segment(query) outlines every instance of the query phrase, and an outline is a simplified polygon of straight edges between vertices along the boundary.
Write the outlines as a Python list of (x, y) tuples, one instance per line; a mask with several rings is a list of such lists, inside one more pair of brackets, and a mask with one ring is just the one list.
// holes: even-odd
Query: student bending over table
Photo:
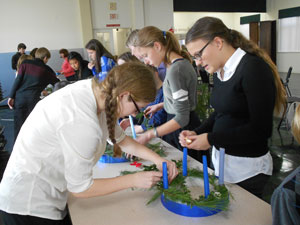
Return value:
[(160, 170), (163, 161), (167, 161), (170, 181), (178, 174), (175, 164), (162, 158), (151, 150), (133, 140), (125, 135), (123, 131), (117, 124), (117, 118), (134, 114), (140, 108), (145, 106), (155, 99), (156, 88), (152, 72), (145, 66), (140, 63), (127, 63), (111, 70), (106, 79), (100, 83), (96, 78), (79, 81), (55, 92), (38, 103), (24, 124), (17, 139), (0, 185), (0, 212), (5, 225), (18, 224), (70, 224), (66, 206), (68, 191), (78, 198), (85, 198), (106, 195), (114, 192), (133, 187), (142, 188), (149, 188), (156, 184), (161, 178), (162, 172), (143, 172), (111, 178), (101, 179), (93, 179), (93, 169), (100, 156), (104, 153), (107, 139), (113, 143), (115, 153), (120, 155), (121, 151), (152, 161)]

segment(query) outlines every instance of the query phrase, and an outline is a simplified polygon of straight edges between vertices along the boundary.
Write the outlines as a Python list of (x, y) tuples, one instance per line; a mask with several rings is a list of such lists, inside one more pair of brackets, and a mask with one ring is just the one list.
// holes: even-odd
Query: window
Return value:
[(298, 17), (291, 17), (279, 19), (279, 25), (278, 44), (278, 51), (281, 52), (300, 52), (300, 16), (296, 16)]

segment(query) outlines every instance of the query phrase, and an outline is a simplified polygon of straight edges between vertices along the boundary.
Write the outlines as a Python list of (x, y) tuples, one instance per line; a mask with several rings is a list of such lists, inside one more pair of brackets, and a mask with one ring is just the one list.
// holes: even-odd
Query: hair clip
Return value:
[(162, 31), (163, 35), (163, 36), (166, 40), (166, 31)]

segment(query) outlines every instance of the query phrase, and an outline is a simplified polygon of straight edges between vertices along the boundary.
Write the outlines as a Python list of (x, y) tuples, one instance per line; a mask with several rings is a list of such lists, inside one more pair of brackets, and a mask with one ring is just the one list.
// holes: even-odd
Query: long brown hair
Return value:
[(180, 45), (177, 39), (173, 33), (169, 31), (162, 31), (158, 28), (153, 26), (148, 26), (141, 29), (138, 33), (138, 37), (135, 41), (135, 46), (138, 47), (152, 47), (154, 46), (154, 42), (158, 42), (162, 44), (165, 47), (166, 51), (164, 59), (164, 63), (167, 64), (171, 64), (170, 56), (171, 52), (175, 52), (176, 54), (180, 55), (185, 58), (192, 62), (191, 58), (187, 52), (181, 49)]
[(298, 143), (300, 143), (300, 105), (298, 105), (295, 111), (294, 120), (293, 118), (292, 127), (292, 133)]
[(273, 74), (276, 88), (275, 114), (279, 114), (283, 106), (285, 109), (286, 105), (286, 93), (281, 81), (277, 68), (267, 53), (256, 44), (254, 42), (247, 39), (239, 32), (235, 30), (228, 29), (224, 23), (220, 19), (213, 17), (203, 17), (197, 21), (187, 33), (185, 43), (187, 44), (194, 41), (198, 39), (203, 39), (208, 41), (212, 39), (217, 36), (223, 39), (235, 49), (240, 48), (249, 53), (257, 56), (263, 59), (269, 66)]
[[(94, 90), (99, 90), (100, 94), (105, 97), (105, 110), (107, 122), (107, 126), (109, 133), (109, 137), (114, 145), (114, 156), (121, 156), (121, 151), (119, 147), (116, 143), (115, 136), (115, 126), (118, 118), (119, 110), (118, 105), (119, 107), (119, 95), (123, 92), (128, 91), (131, 97), (134, 101), (139, 102), (144, 102), (146, 103), (154, 101), (156, 96), (156, 87), (153, 74), (151, 70), (141, 63), (137, 62), (129, 62), (113, 68), (108, 74), (104, 81), (100, 83), (95, 79), (93, 81), (93, 86)], [(132, 100), (128, 98), (129, 102)]]
[(103, 46), (101, 42), (96, 39), (92, 39), (86, 44), (85, 48), (87, 49), (96, 51), (96, 55), (95, 66), (97, 73), (101, 72), (101, 58), (102, 56), (106, 56), (108, 58), (114, 59), (113, 55)]

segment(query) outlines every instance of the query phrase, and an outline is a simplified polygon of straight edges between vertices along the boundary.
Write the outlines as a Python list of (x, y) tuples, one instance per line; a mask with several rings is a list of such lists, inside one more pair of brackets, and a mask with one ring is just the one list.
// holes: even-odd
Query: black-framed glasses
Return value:
[(206, 47), (210, 44), (212, 40), (208, 41), (206, 45), (200, 50), (193, 55), (195, 56), (192, 56), (192, 59), (195, 60), (201, 60), (202, 58), (203, 51), (204, 51)]
[(134, 100), (130, 94), (129, 96), (135, 107), (137, 112), (140, 113), (141, 112), (137, 104)]

